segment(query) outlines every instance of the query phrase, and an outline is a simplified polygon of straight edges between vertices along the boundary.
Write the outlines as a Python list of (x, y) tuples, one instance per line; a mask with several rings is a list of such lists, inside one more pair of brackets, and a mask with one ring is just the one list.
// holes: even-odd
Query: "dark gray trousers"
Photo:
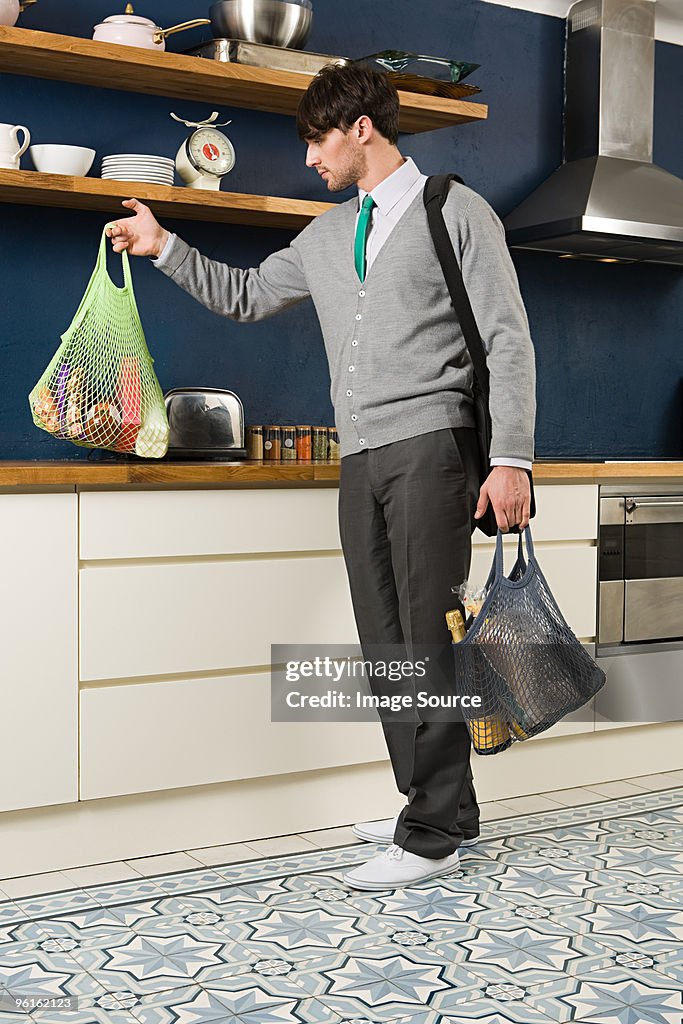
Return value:
[[(476, 431), (472, 428), (445, 428), (343, 457), (340, 469), (339, 506), (340, 534), (363, 657), (371, 645), (402, 645), (412, 661), (420, 656), (420, 645), (428, 645), (432, 683), (443, 692), (452, 692), (453, 652), (444, 612), (460, 604), (452, 589), (468, 577), (471, 555), (472, 519), (479, 493)], [(479, 812), (470, 764), (471, 743), (464, 720), (424, 720), (427, 714), (416, 709), (415, 721), (388, 721), (380, 715), (397, 786), (408, 802), (398, 821), (394, 839), (402, 848), (424, 857), (441, 858), (453, 852), (463, 839), (479, 834)]]

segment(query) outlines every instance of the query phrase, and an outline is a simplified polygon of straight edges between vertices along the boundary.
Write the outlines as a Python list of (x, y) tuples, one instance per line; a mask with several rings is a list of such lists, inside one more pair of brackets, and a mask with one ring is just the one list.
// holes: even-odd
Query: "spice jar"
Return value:
[(248, 459), (263, 460), (263, 425), (251, 425), (247, 427), (246, 435), (247, 447), (247, 455)]
[(311, 437), (311, 425), (296, 425), (296, 440), (297, 458), (299, 461), (304, 460), (311, 460), (312, 456)]
[(340, 461), (340, 446), (336, 427), (330, 426), (328, 430), (329, 459), (333, 461)]
[(280, 460), (281, 443), (280, 436), (280, 429), (279, 425), (268, 425), (264, 427), (263, 443), (264, 455), (264, 460), (276, 461)]
[(322, 427), (314, 426), (312, 429), (312, 455), (313, 461), (326, 461), (328, 457), (328, 432), (327, 427)]
[(282, 461), (296, 461), (297, 457), (296, 444), (296, 428), (293, 426), (282, 426), (280, 429), (280, 457)]

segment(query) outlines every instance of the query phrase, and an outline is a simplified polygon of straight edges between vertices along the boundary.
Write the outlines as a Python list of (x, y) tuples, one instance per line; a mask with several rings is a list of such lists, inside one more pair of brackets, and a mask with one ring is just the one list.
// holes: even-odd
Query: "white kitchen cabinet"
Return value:
[(338, 488), (220, 490), (88, 492), (80, 494), (80, 556), (82, 560), (212, 556), (231, 554), (337, 550), (341, 548), (337, 519)]
[(78, 507), (76, 493), (0, 494), (0, 717), (2, 721), (2, 741), (0, 745), (0, 811), (67, 803), (78, 799), (78, 762), (77, 588), (78, 584), (77, 538)]
[[(271, 644), (308, 644), (359, 647), (337, 524), (337, 488), (312, 489), (95, 492), (81, 494), (80, 539), (81, 756), (81, 799), (175, 788), (382, 760), (387, 756), (379, 723), (274, 723), (270, 721), (270, 678)], [(119, 754), (123, 735), (126, 747), (125, 766)], [(101, 680), (115, 685), (91, 685)]]
[(176, 562), (171, 563), (91, 565), (81, 570), (81, 681), (87, 681), (263, 666), (271, 663), (271, 644), (357, 645), (358, 641), (345, 568), (341, 555)]
[[(387, 754), (378, 723), (271, 723), (269, 699), (271, 643), (357, 646), (358, 640), (338, 531), (338, 489), (337, 488), (86, 492), (80, 494), (80, 555), (81, 799), (207, 784), (380, 760)], [(594, 636), (597, 509), (597, 486), (557, 484), (537, 487), (538, 516), (533, 527), (541, 565), (571, 627), (582, 637)], [(486, 579), (493, 553), (493, 542), (475, 533), (471, 577)], [(561, 723), (555, 734), (565, 735), (593, 729), (593, 720)], [(511, 568), (517, 538), (505, 538), (506, 568)], [(127, 755), (119, 756), (124, 735)]]
[(387, 758), (380, 722), (271, 722), (270, 672), (256, 672), (82, 689), (81, 696), (81, 800), (223, 782), (381, 761)]

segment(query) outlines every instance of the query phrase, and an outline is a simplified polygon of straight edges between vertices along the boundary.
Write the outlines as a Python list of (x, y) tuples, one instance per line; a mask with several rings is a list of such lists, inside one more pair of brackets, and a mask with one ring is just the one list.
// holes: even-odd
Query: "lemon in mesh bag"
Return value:
[(169, 428), (163, 394), (153, 369), (153, 360), (148, 350), (134, 296), (128, 253), (122, 250), (124, 287), (116, 286), (106, 270), (106, 225), (102, 235), (96, 265), (77, 311), (53, 358), (28, 396), (34, 424), (55, 436), (80, 446), (132, 453), (145, 458), (162, 458), (168, 450)]

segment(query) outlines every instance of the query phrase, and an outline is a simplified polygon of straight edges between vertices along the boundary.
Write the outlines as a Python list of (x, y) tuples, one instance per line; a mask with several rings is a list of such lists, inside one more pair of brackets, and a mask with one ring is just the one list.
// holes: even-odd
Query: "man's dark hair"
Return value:
[(357, 119), (363, 115), (368, 116), (379, 133), (395, 146), (398, 139), (399, 99), (397, 90), (386, 74), (363, 65), (343, 65), (327, 64), (312, 79), (297, 108), (297, 131), (301, 141), (308, 141), (336, 127), (346, 134)]

